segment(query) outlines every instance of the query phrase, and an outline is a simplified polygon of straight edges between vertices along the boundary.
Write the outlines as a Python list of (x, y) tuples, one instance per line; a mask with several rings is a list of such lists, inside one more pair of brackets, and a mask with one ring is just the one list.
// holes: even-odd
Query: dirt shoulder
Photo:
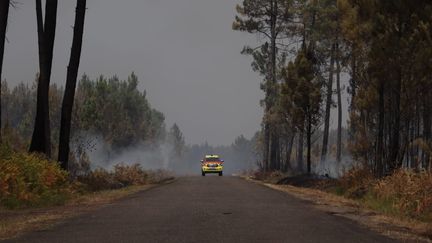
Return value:
[(261, 184), (270, 188), (281, 191), (314, 204), (316, 208), (329, 214), (350, 219), (363, 225), (381, 234), (391, 238), (400, 240), (404, 242), (432, 242), (431, 238), (432, 224), (408, 219), (404, 219), (388, 216), (369, 209), (364, 205), (357, 201), (345, 198), (322, 190), (304, 187), (288, 185), (281, 185), (255, 180), (249, 177), (243, 177), (246, 179), (255, 183)]
[(61, 206), (12, 210), (5, 209), (0, 207), (0, 240), (3, 240), (17, 237), (25, 233), (33, 231), (46, 229), (65, 219), (71, 218), (100, 208), (109, 205), (114, 202), (139, 192), (145, 191), (163, 184), (168, 184), (175, 180), (171, 179), (160, 184), (154, 184), (139, 186), (132, 186), (116, 190), (111, 190), (96, 192), (78, 196), (68, 201), (65, 205)]

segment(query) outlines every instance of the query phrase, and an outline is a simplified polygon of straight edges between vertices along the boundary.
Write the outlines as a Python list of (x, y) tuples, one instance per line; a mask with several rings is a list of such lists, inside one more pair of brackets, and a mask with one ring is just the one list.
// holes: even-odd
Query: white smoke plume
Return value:
[(356, 163), (351, 156), (346, 156), (342, 157), (341, 162), (337, 162), (336, 159), (328, 159), (322, 163), (318, 162), (314, 168), (313, 166), (313, 173), (320, 176), (327, 176), (333, 178), (337, 178), (341, 177), (344, 173), (352, 168), (356, 165)]

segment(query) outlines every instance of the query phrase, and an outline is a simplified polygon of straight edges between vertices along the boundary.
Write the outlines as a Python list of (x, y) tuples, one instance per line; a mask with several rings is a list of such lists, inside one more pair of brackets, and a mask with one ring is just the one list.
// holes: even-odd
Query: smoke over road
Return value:
[(219, 154), (224, 161), (224, 171), (227, 175), (247, 170), (256, 169), (256, 161), (258, 160), (251, 146), (221, 146), (215, 147), (207, 144), (197, 145), (186, 145), (181, 154), (177, 155), (172, 144), (165, 142), (156, 146), (147, 144), (143, 142), (137, 144), (129, 147), (118, 149), (113, 148), (97, 136), (93, 136), (85, 139), (92, 142), (92, 148), (86, 151), (90, 161), (90, 165), (92, 169), (103, 168), (110, 171), (117, 164), (123, 163), (127, 165), (140, 164), (144, 170), (154, 170), (161, 169), (171, 171), (178, 175), (201, 175), (201, 167), (200, 160), (207, 154)]

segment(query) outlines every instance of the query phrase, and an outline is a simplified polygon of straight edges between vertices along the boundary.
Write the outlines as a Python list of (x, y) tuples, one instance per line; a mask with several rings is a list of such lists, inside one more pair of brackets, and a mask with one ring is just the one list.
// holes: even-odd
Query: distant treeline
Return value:
[[(151, 164), (162, 167), (166, 166), (178, 172), (196, 172), (199, 167), (199, 162), (205, 154), (214, 153), (219, 154), (227, 160), (227, 171), (235, 171), (255, 168), (258, 160), (257, 152), (258, 133), (250, 140), (241, 135), (231, 145), (214, 147), (205, 143), (201, 145), (187, 145), (183, 134), (178, 125), (174, 124), (168, 130), (166, 127), (164, 114), (152, 107), (146, 96), (146, 92), (138, 90), (139, 79), (133, 72), (126, 80), (121, 80), (116, 76), (108, 78), (103, 76), (93, 79), (86, 75), (82, 76), (77, 85), (76, 97), (72, 114), (72, 129), (71, 144), (73, 157), (71, 163), (91, 163), (86, 154), (92, 153), (95, 147), (103, 147), (103, 151), (109, 154), (119, 154), (130, 149), (139, 150), (145, 155), (151, 154), (150, 158), (143, 158), (143, 164)], [(24, 151), (28, 148), (32, 135), (35, 116), (36, 98), (36, 83), (31, 84), (21, 83), (13, 87), (5, 81), (2, 84), (2, 123), (6, 125), (3, 130), (4, 136), (4, 141), (10, 143), (12, 148), (18, 151)], [(49, 96), (52, 151), (57, 151), (60, 123), (60, 115), (62, 96), (64, 92), (63, 87), (59, 87), (55, 84), (51, 84)], [(161, 161), (168, 158), (168, 164), (163, 165)], [(115, 161), (119, 162), (134, 163), (139, 161)], [(102, 161), (97, 161), (99, 166), (105, 166)], [(155, 161), (144, 161), (150, 159)]]
[[(163, 113), (151, 107), (146, 97), (146, 93), (138, 90), (138, 77), (132, 73), (127, 80), (121, 80), (116, 76), (109, 78), (101, 76), (93, 81), (85, 74), (78, 83), (72, 118), (73, 135), (79, 134), (83, 132), (94, 134), (102, 137), (105, 143), (109, 145), (114, 149), (120, 149), (144, 141), (151, 146), (156, 146), (164, 137), (166, 132)], [(36, 83), (32, 85), (21, 83), (14, 87), (10, 86), (5, 80), (2, 84), (2, 121), (5, 126), (5, 135), (15, 135), (12, 141), (19, 148), (27, 148), (30, 141), (35, 117), (36, 97)], [(52, 84), (49, 92), (51, 133), (54, 148), (58, 144), (58, 137), (60, 126), (60, 113), (63, 91), (62, 87)]]

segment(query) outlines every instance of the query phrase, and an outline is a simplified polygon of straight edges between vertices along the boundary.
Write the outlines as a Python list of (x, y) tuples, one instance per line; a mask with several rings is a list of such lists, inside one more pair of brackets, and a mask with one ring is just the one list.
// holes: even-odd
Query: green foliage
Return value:
[(254, 48), (246, 45), (241, 53), (253, 56), (252, 69), (264, 77), (261, 88), (265, 93), (265, 98), (261, 103), (265, 108), (263, 120), (263, 155), (262, 162), (263, 168), (272, 170), (277, 169), (281, 166), (281, 161), (278, 155), (280, 152), (278, 126), (280, 121), (275, 107), (279, 97), (278, 82), (281, 70), (285, 64), (286, 60), (286, 52), (280, 51), (285, 45), (282, 40), (293, 34), (286, 30), (296, 29), (295, 21), (296, 17), (292, 7), (295, 1), (287, 0), (267, 0), (263, 1), (259, 0), (244, 0), (241, 4), (236, 6), (237, 14), (232, 26), (234, 30), (251, 33), (261, 37), (262, 41), (258, 47)]
[(430, 72), (432, 67), (430, 62), (432, 55), (430, 34), (432, 29), (432, 20), (430, 16), (432, 5), (429, 1), (411, 1), (407, 0), (385, 1), (364, 0), (360, 1), (344, 0), (339, 0), (338, 5), (341, 15), (341, 28), (346, 41), (351, 48), (351, 57), (350, 64), (353, 77), (350, 90), (353, 97), (351, 107), (350, 124), (352, 131), (351, 149), (355, 157), (374, 169), (376, 175), (381, 176), (404, 166), (415, 168), (428, 168), (430, 164), (430, 158), (420, 144), (412, 143), (421, 137), (427, 145), (431, 140), (431, 130), (432, 108), (430, 104), (432, 83)]
[(90, 80), (87, 76), (83, 76), (82, 80), (78, 84), (76, 109), (74, 121), (76, 130), (92, 131), (96, 134), (101, 134), (105, 142), (115, 149), (127, 147), (142, 142), (147, 142), (151, 144), (156, 144), (163, 139), (165, 131), (164, 118), (163, 114), (156, 110), (152, 109), (146, 97), (146, 93), (138, 91), (138, 79), (136, 75), (132, 73), (127, 80), (123, 81), (119, 80), (116, 76), (108, 79), (102, 76), (95, 81)]
[(173, 147), (173, 154), (171, 155), (172, 159), (180, 159), (183, 155), (185, 148), (185, 141), (183, 135), (183, 134), (180, 129), (176, 123), (174, 123), (174, 124), (170, 130), (167, 137), (168, 143), (172, 145)]
[(310, 123), (314, 126), (318, 124), (320, 116), (320, 107), (322, 99), (321, 88), (321, 83), (316, 80), (311, 62), (308, 58), (304, 49), (298, 55), (294, 63), (291, 61), (288, 65), (285, 78), (285, 82), (282, 86), (281, 106), (283, 107), (284, 116), (291, 121), (294, 126), (303, 131), (306, 120), (311, 119)]
[[(91, 132), (99, 136), (114, 150), (137, 144), (142, 142), (155, 147), (163, 141), (166, 134), (163, 114), (151, 107), (146, 97), (146, 93), (138, 90), (138, 77), (132, 73), (127, 80), (120, 80), (115, 76), (108, 79), (102, 76), (96, 80), (92, 80), (84, 74), (78, 85), (72, 118), (72, 134), (77, 136), (86, 132)], [(2, 124), (4, 124), (3, 135), (10, 143), (13, 148), (22, 151), (27, 149), (33, 130), (33, 125), (35, 117), (36, 97), (36, 85), (30, 86), (22, 83), (10, 90), (5, 80), (2, 84)], [(62, 95), (64, 89), (53, 84), (50, 88), (50, 116), (51, 134), (54, 148), (57, 147), (59, 134)]]
[(10, 131), (16, 134), (22, 140), (29, 141), (31, 137), (33, 130), (33, 123), (35, 118), (36, 96), (36, 85), (31, 86), (21, 83), (16, 86), (11, 90), (10, 90), (6, 81), (3, 81), (2, 84), (1, 95), (2, 93), (2, 124), (6, 124), (5, 129), (10, 129)]

